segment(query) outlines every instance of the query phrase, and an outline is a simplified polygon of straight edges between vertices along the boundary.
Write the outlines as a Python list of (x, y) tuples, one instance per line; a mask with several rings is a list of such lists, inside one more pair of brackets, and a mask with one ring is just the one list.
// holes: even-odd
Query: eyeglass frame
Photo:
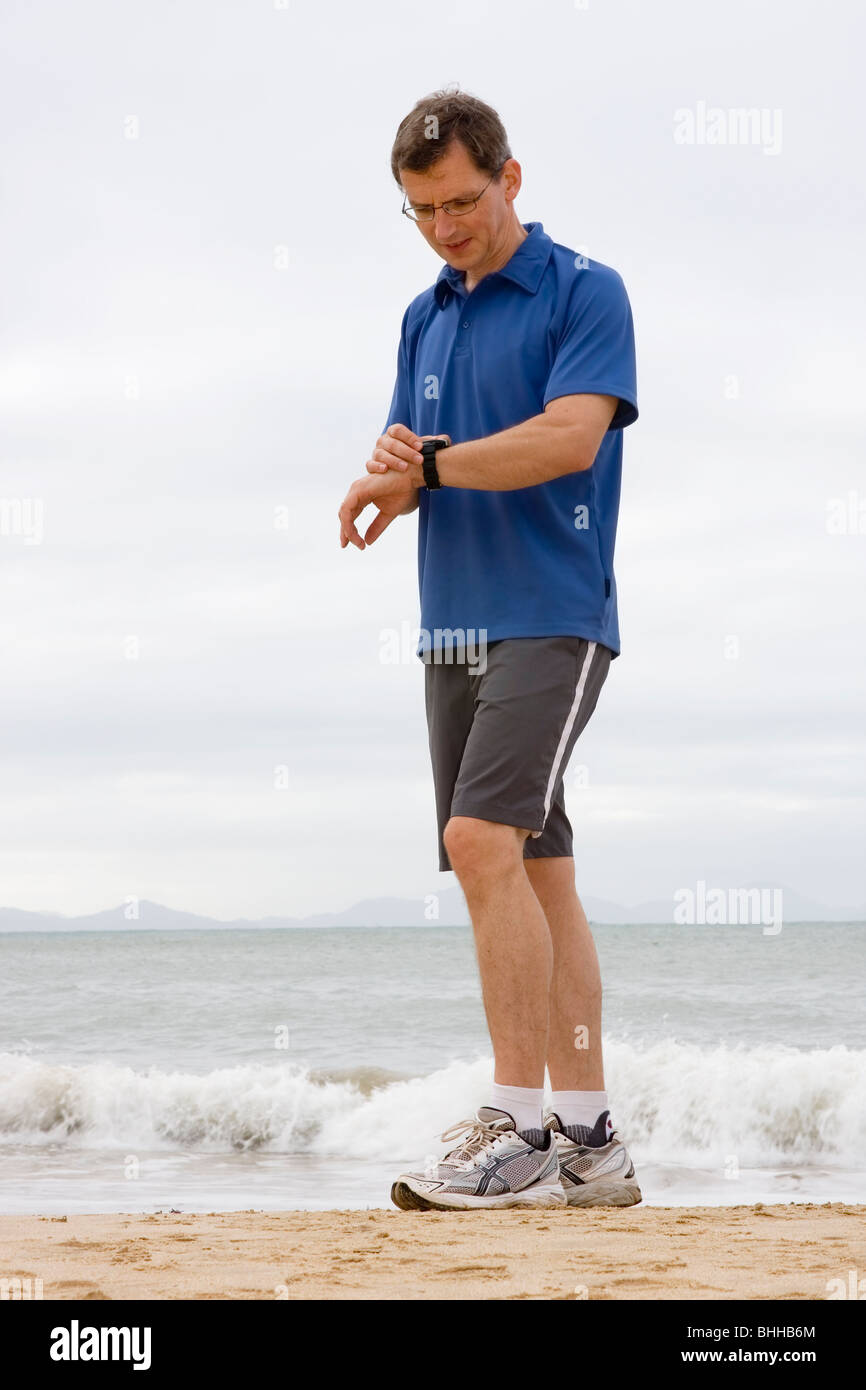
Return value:
[[(447, 200), (442, 204), (421, 204), (432, 208), (431, 217), (419, 218), (413, 216), (406, 205), (408, 197), (407, 193), (404, 197), (404, 205), (400, 212), (414, 222), (434, 221), (437, 208), (445, 210), (448, 202), (465, 201), (459, 198)], [(473, 199), (473, 207), (462, 213), (449, 213), (448, 216), (461, 216), (468, 215), (476, 209), (479, 199), (505, 166), (506, 160), (496, 169), (487, 183)]]

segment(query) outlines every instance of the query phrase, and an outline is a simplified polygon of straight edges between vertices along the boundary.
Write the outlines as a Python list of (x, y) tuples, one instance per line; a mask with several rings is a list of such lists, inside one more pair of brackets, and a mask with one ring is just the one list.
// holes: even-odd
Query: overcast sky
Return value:
[[(2, 25), (2, 341), (0, 905), (81, 913), (139, 896), (224, 918), (337, 910), (367, 895), (422, 895), (457, 882), (439, 871), (420, 661), (381, 664), (382, 630), (417, 627), (416, 516), (398, 520), (368, 552), (339, 549), (336, 510), (351, 480), (360, 475), (390, 405), (402, 312), (442, 266), (406, 218), (388, 164), (396, 126), (418, 98), (452, 81), (498, 108), (524, 175), (517, 216), (621, 272), (635, 313), (640, 421), (627, 430), (616, 563), (622, 647), (565, 780), (580, 890), (630, 904), (698, 882), (783, 884), (829, 903), (863, 903), (866, 516), (862, 59), (865, 26), (857, 4), (620, 2), (315, 4), (186, 0), (27, 5), (6, 0)], [(750, 141), (709, 143), (710, 108), (764, 112)], [(834, 498), (851, 511), (835, 528)]]

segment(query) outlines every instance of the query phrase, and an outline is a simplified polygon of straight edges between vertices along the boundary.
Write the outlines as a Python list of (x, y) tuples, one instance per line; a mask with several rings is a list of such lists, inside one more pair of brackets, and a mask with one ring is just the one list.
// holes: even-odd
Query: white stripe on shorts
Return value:
[[(580, 673), (573, 702), (564, 726), (553, 762), (547, 786), (544, 807), (544, 821), (545, 825), (549, 812), (554, 788), (557, 782), (560, 765), (582, 700), (587, 678), (597, 645), (596, 641), (591, 641), (588, 645), (586, 656)], [(543, 826), (541, 830), (531, 832), (531, 838), (539, 838), (543, 832)]]

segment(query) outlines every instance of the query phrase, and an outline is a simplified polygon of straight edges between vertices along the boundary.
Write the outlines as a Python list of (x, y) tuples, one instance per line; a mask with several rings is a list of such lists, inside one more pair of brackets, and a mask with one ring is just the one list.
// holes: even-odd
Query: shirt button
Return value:
[(464, 321), (462, 325), (464, 329), (468, 329), (470, 325), (469, 321)]

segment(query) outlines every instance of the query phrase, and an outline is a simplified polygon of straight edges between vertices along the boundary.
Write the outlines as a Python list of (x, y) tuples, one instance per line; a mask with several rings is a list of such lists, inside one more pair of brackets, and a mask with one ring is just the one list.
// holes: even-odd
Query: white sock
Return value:
[(493, 1082), (491, 1106), (505, 1111), (513, 1117), (518, 1133), (532, 1129), (542, 1130), (543, 1126), (543, 1108), (544, 1088), (524, 1088), (505, 1085)]
[[(551, 1108), (558, 1116), (563, 1125), (582, 1125), (592, 1128), (603, 1111), (609, 1108), (607, 1091), (552, 1091)], [(608, 1138), (613, 1129), (609, 1119), (607, 1125)]]

